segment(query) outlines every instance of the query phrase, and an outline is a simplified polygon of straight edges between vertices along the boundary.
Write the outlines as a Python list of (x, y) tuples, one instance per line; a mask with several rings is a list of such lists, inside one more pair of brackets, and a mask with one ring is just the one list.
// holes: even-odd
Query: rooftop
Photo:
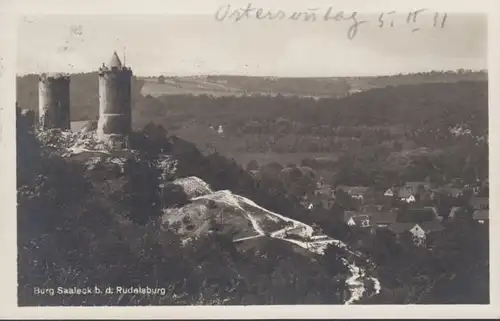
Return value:
[(121, 61), (116, 52), (115, 50), (112, 56), (109, 61), (109, 62), (107, 66), (109, 68), (116, 68), (120, 69), (122, 66), (122, 65)]
[(419, 189), (421, 187), (425, 189), (430, 189), (431, 185), (429, 182), (421, 181), (423, 182), (406, 182), (404, 186), (404, 188), (410, 188), (414, 191), (412, 192), (417, 192)]
[(358, 215), (362, 214), (360, 212), (352, 211), (344, 211), (344, 220), (345, 222), (349, 221), (349, 219), (357, 215)]
[(489, 205), (489, 198), (487, 197), (472, 197), (469, 202), (469, 205), (475, 209), (479, 209), (488, 207)]
[(400, 213), (397, 220), (399, 222), (406, 222), (416, 224), (414, 223), (419, 223), (427, 221), (432, 221), (436, 219), (436, 213), (434, 208), (430, 207), (426, 207), (422, 208), (411, 208), (405, 211)]
[(457, 197), (461, 195), (462, 194), (462, 190), (458, 188), (450, 187), (444, 187), (436, 189), (436, 192), (445, 194), (449, 195), (453, 197)]
[(389, 210), (391, 211), (386, 211), (378, 213), (372, 216), (373, 219), (376, 224), (391, 224), (396, 222), (397, 220), (398, 215), (397, 211), (393, 211)]
[(339, 185), (338, 188), (351, 195), (362, 195), (368, 192), (369, 191), (369, 187), (361, 186), (351, 186)]
[(399, 223), (394, 223), (389, 226), (389, 230), (390, 230), (396, 234), (401, 234), (408, 231), (413, 227), (416, 225), (413, 223), (397, 222)]
[(420, 223), (417, 224), (427, 233), (431, 232), (435, 232), (443, 230), (444, 228), (439, 221), (435, 220), (431, 221), (428, 221)]
[(399, 190), (398, 193), (397, 192), (399, 198), (408, 198), (413, 195), (413, 192), (407, 189), (403, 188)]
[(489, 218), (489, 210), (475, 210), (473, 214), (473, 219), (476, 220), (488, 220)]
[(351, 217), (355, 223), (355, 224), (359, 226), (359, 225), (363, 225), (364, 222), (368, 222), (366, 223), (370, 224), (370, 216), (366, 215), (357, 215), (352, 217)]
[(383, 206), (381, 205), (374, 205), (371, 204), (367, 205), (361, 206), (361, 211), (366, 213), (371, 212), (380, 212), (382, 210)]
[(125, 67), (125, 66), (121, 61), (116, 51), (115, 50), (107, 63), (103, 63), (101, 67), (98, 69), (101, 71), (120, 70), (130, 70), (129, 68)]
[(433, 214), (437, 216), (438, 214), (437, 208), (433, 206), (425, 206), (424, 205), (423, 210), (432, 211)]

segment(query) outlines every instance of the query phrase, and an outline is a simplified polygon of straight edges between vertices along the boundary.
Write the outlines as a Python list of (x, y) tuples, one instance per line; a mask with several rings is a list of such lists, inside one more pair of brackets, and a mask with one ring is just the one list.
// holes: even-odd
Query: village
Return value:
[(334, 188), (330, 185), (318, 182), (314, 196), (308, 198), (308, 203), (307, 207), (311, 210), (319, 206), (326, 210), (331, 210), (336, 204), (344, 209), (343, 221), (352, 228), (363, 229), (375, 234), (380, 228), (393, 232), (398, 240), (404, 233), (410, 233), (415, 243), (420, 244), (425, 244), (426, 239), (431, 235), (439, 237), (439, 233), (447, 228), (448, 223), (461, 219), (465, 219), (471, 224), (479, 224), (488, 228), (489, 220), (489, 189), (487, 181), (477, 183), (473, 185), (463, 184), (460, 179), (456, 179), (442, 187), (427, 181), (417, 182), (407, 182), (401, 186), (396, 186), (380, 191), (364, 186), (347, 186), (339, 185)]

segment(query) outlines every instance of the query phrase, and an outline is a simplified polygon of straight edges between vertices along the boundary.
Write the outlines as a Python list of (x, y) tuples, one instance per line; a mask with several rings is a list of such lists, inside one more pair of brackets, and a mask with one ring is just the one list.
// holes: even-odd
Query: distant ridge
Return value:
[[(344, 78), (340, 77), (322, 78), (291, 78), (236, 76), (171, 77), (163, 77), (162, 81), (156, 77), (134, 77), (132, 92), (135, 108), (139, 109), (152, 102), (148, 100), (148, 95), (155, 97), (175, 95), (181, 96), (186, 95), (199, 96), (204, 95), (217, 97), (246, 96), (254, 95), (267, 96), (289, 96), (309, 99), (322, 98), (340, 98), (350, 96), (356, 96), (360, 93), (373, 89), (389, 87), (412, 86), (427, 84), (452, 84), (466, 81), (470, 82), (483, 83), (487, 82), (488, 76), (487, 72), (434, 72), (418, 74), (372, 77), (354, 77)], [(70, 87), (71, 97), (71, 111), (72, 121), (93, 119), (97, 118), (98, 94), (98, 79), (97, 72), (72, 74)], [(17, 101), (22, 108), (38, 111), (38, 75), (31, 74), (17, 77)]]
[(449, 71), (443, 72), (432, 71), (432, 72), (383, 76), (347, 77), (286, 77), (254, 76), (208, 75), (147, 77), (138, 77), (145, 82), (140, 93), (145, 96), (149, 95), (156, 97), (167, 95), (189, 94), (196, 95), (231, 96), (237, 96), (253, 94), (271, 96), (279, 95), (318, 98), (332, 97), (337, 98), (376, 88), (381, 88), (389, 86), (409, 85), (427, 83), (446, 83), (462, 81), (488, 81), (488, 75), (486, 71), (461, 71), (453, 72)]

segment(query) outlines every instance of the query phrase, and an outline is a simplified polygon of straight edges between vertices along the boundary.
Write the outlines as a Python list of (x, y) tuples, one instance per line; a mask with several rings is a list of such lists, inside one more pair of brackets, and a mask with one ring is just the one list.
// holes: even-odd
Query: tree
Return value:
[(247, 165), (246, 170), (248, 171), (257, 170), (259, 169), (259, 165), (256, 160), (251, 160)]
[(161, 203), (163, 208), (180, 207), (184, 206), (190, 202), (188, 197), (181, 186), (171, 183), (167, 183), (162, 187), (161, 192)]
[(123, 187), (122, 205), (126, 215), (135, 222), (139, 224), (146, 224), (148, 221), (161, 215), (161, 206), (160, 193), (158, 179), (160, 175), (157, 169), (149, 162), (137, 162), (133, 160), (129, 160), (126, 164), (124, 171), (125, 173), (125, 183)]
[(341, 188), (337, 187), (334, 192), (335, 198), (335, 202), (339, 204), (342, 209), (346, 210), (350, 210), (354, 208), (354, 202), (351, 196)]
[(267, 182), (269, 186), (270, 187), (274, 189), (279, 189), (283, 187), (283, 183), (280, 179), (280, 174), (283, 168), (284, 167), (280, 164), (276, 162), (272, 162), (265, 165), (260, 168), (260, 176), (262, 180), (262, 182)]
[(18, 188), (30, 182), (41, 170), (41, 153), (42, 151), (40, 145), (35, 136), (34, 129), (28, 124), (30, 123), (25, 115), (21, 113), (21, 108), (16, 108), (16, 131), (17, 175), (17, 184)]

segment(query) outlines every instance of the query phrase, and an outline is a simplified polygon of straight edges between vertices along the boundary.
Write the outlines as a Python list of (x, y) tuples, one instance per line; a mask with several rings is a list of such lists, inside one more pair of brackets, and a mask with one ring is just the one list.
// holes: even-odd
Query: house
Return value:
[(449, 187), (444, 189), (445, 193), (446, 194), (454, 198), (458, 198), (462, 196), (463, 195), (463, 191), (462, 190), (458, 188)]
[(389, 197), (394, 197), (397, 193), (397, 189), (395, 188), (390, 188), (388, 189), (384, 192), (384, 196)]
[(344, 223), (348, 224), (349, 226), (349, 222), (353, 216), (355, 216), (357, 212), (353, 211), (344, 211)]
[(433, 221), (428, 221), (420, 223), (415, 224), (410, 230), (410, 232), (413, 236), (416, 243), (419, 244), (423, 244), (429, 234), (437, 232), (442, 231), (444, 228), (439, 221), (435, 220)]
[(416, 224), (417, 225), (427, 234), (425, 235), (431, 234), (429, 233), (439, 232), (443, 230), (444, 230), (444, 228), (442, 224), (437, 220), (432, 220), (434, 221), (428, 221)]
[(400, 200), (408, 203), (412, 203), (416, 202), (417, 196), (421, 197), (425, 196), (423, 194), (431, 192), (431, 183), (427, 182), (407, 182), (404, 186), (399, 189), (397, 195)]
[(489, 198), (487, 197), (480, 197), (474, 196), (469, 200), (469, 204), (474, 210), (485, 209), (489, 209)]
[(483, 224), (489, 221), (489, 210), (487, 209), (477, 209), (479, 210), (475, 210), (473, 214), (473, 219), (477, 222), (481, 224)]
[(416, 200), (414, 196), (415, 195), (411, 195), (404, 200), (408, 203), (412, 203), (416, 202)]
[(393, 232), (399, 238), (403, 233), (409, 232), (412, 236), (415, 243), (420, 245), (424, 243), (427, 238), (429, 234), (438, 232), (443, 230), (444, 228), (439, 221), (435, 220), (420, 223), (398, 222), (394, 223), (389, 226), (389, 230)]
[(353, 198), (360, 200), (360, 201), (364, 201), (365, 198), (369, 190), (369, 187), (359, 186), (340, 186), (337, 188), (339, 188), (345, 192)]
[(435, 218), (439, 217), (438, 216), (438, 212), (436, 207), (429, 206), (425, 206), (424, 205), (423, 210), (426, 210), (433, 213)]
[(392, 224), (396, 223), (397, 221), (398, 214), (396, 210), (388, 210), (390, 211), (385, 211), (377, 213), (373, 215), (372, 216), (372, 225), (375, 225), (376, 227), (383, 228), (389, 227)]
[(399, 213), (397, 220), (397, 222), (406, 222), (415, 224), (424, 222), (429, 221), (433, 221), (438, 219), (436, 209), (433, 207), (422, 207), (418, 208), (411, 208), (403, 212)]
[(317, 188), (314, 193), (315, 193), (316, 196), (327, 196), (332, 198), (334, 197), (334, 193), (333, 190), (330, 185), (323, 185), (319, 187), (317, 187)]
[(383, 205), (377, 205), (369, 204), (371, 205), (366, 205), (360, 206), (360, 210), (363, 212), (368, 213), (375, 213), (379, 212), (383, 209)]
[(464, 194), (463, 193), (462, 189), (451, 187), (441, 187), (443, 188), (439, 188), (432, 191), (431, 197), (432, 199), (436, 199), (440, 194), (442, 195), (446, 195), (450, 196), (454, 198), (458, 198), (462, 196)]
[(368, 227), (372, 224), (371, 223), (370, 215), (361, 212), (349, 211), (345, 211), (344, 214), (344, 222), (350, 226), (364, 227)]
[(409, 232), (415, 224), (414, 223), (404, 222), (397, 222), (391, 224), (388, 229), (398, 236), (398, 237), (402, 234), (406, 232)]
[(398, 191), (398, 198), (402, 201), (409, 203), (413, 203), (417, 201), (416, 200), (415, 193), (408, 189), (403, 188)]
[(350, 226), (365, 227), (369, 227), (370, 225), (370, 217), (367, 215), (355, 215), (357, 216), (352, 216), (347, 223)]
[(431, 184), (432, 183), (423, 181), (424, 182), (406, 182), (404, 186), (403, 185), (403, 189), (407, 190), (414, 194), (414, 195), (419, 193), (419, 192), (423, 191), (423, 192), (431, 190)]
[(326, 209), (331, 209), (335, 203), (335, 199), (331, 190), (324, 188), (326, 189), (316, 190), (312, 196), (308, 196), (308, 200), (312, 205), (313, 203), (313, 207), (322, 207)]

